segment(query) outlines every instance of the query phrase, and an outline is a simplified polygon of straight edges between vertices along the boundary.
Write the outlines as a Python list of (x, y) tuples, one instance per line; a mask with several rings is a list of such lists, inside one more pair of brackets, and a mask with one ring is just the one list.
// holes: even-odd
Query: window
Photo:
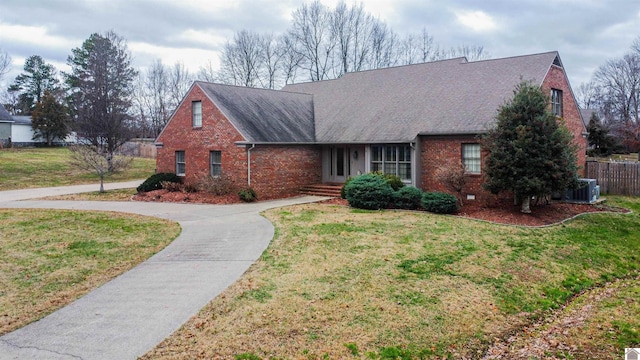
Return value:
[(561, 117), (562, 117), (562, 91), (557, 89), (551, 89), (551, 112), (555, 115)]
[(202, 125), (202, 105), (201, 101), (196, 101), (192, 102), (192, 126), (195, 127), (201, 127)]
[(184, 176), (185, 174), (185, 169), (186, 165), (185, 158), (185, 152), (183, 151), (177, 151), (175, 152), (176, 170), (176, 175)]
[(398, 176), (404, 181), (411, 181), (411, 147), (407, 145), (379, 145), (371, 147), (371, 171), (380, 171), (386, 174), (390, 174)]
[(221, 175), (222, 173), (221, 162), (221, 151), (210, 151), (210, 173), (212, 177), (216, 177)]
[(462, 144), (462, 161), (465, 167), (467, 173), (476, 174), (480, 174), (481, 170), (481, 155), (480, 144)]

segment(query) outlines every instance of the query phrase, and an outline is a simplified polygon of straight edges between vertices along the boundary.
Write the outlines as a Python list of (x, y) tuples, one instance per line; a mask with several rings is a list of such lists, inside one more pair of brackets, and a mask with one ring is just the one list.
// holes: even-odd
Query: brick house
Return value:
[(191, 182), (202, 176), (224, 174), (231, 177), (239, 185), (253, 187), (262, 199), (292, 195), (306, 185), (324, 182), (341, 183), (351, 176), (377, 170), (398, 175), (405, 183), (427, 191), (446, 190), (435, 175), (439, 168), (463, 163), (467, 170), (467, 183), (462, 196), (479, 199), (488, 195), (481, 187), (483, 158), (478, 139), (494, 122), (498, 107), (513, 96), (516, 85), (525, 79), (539, 85), (551, 98), (551, 110), (563, 118), (579, 147), (578, 165), (585, 163), (586, 130), (558, 53), (547, 53), (472, 62), (462, 58), (351, 73), (333, 80), (286, 85), (282, 90), (269, 90), (195, 82), (156, 141), (158, 172), (175, 172)]

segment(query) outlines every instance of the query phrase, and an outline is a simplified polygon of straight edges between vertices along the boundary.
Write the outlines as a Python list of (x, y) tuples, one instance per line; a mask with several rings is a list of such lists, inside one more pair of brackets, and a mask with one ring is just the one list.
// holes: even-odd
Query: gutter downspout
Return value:
[(247, 154), (248, 160), (247, 167), (248, 185), (248, 187), (251, 187), (251, 150), (255, 148), (255, 144), (251, 144), (251, 148), (247, 148)]

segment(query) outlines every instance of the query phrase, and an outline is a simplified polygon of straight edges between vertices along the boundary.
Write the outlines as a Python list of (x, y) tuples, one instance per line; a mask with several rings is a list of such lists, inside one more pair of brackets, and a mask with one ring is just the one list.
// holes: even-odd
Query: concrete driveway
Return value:
[[(183, 227), (180, 236), (163, 250), (143, 263), (69, 305), (36, 322), (0, 337), (0, 359), (134, 359), (144, 354), (168, 336), (236, 280), (258, 259), (273, 237), (274, 229), (270, 222), (258, 214), (267, 209), (322, 200), (327, 198), (308, 196), (247, 204), (219, 205), (125, 202), (56, 201), (24, 200), (43, 196), (96, 190), (96, 184), (87, 190), (86, 186), (0, 192), (0, 208), (38, 208), (115, 211), (147, 215), (177, 221)], [(109, 189), (134, 187), (141, 182), (106, 184)]]

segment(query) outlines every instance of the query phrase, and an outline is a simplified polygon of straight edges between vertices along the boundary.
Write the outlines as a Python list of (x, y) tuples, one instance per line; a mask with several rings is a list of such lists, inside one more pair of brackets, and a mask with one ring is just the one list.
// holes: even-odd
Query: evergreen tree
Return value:
[(595, 156), (607, 156), (613, 153), (617, 147), (617, 141), (615, 137), (610, 134), (610, 129), (603, 124), (596, 112), (591, 115), (587, 128), (589, 145), (594, 147), (589, 153)]
[(41, 56), (37, 55), (33, 55), (26, 59), (24, 67), (24, 72), (17, 76), (13, 84), (9, 86), (8, 91), (18, 93), (19, 103), (18, 107), (21, 114), (30, 114), (36, 103), (40, 102), (46, 91), (54, 92), (58, 87), (59, 82), (56, 76), (56, 71), (53, 65), (45, 63)]
[[(79, 141), (88, 145), (77, 152), (78, 157), (89, 163), (95, 163), (97, 158), (103, 158), (106, 164), (106, 169), (100, 170), (101, 182), (101, 191), (103, 191), (102, 181), (103, 177), (122, 169), (117, 158), (120, 147), (132, 137), (133, 120), (129, 113), (132, 103), (132, 99), (137, 72), (131, 65), (131, 56), (127, 49), (125, 40), (113, 32), (109, 32), (104, 35), (94, 33), (78, 48), (73, 49), (67, 61), (72, 73), (65, 74), (65, 80), (69, 90), (71, 111), (74, 116), (74, 129), (78, 134)], [(84, 150), (92, 150), (95, 156), (85, 156)]]
[(504, 191), (513, 191), (517, 200), (522, 202), (522, 212), (530, 213), (530, 201), (533, 196), (541, 195), (577, 186), (576, 145), (572, 142), (573, 137), (563, 122), (549, 111), (549, 99), (540, 88), (527, 82), (522, 82), (516, 88), (512, 99), (499, 108), (496, 124), (483, 138), (483, 148), (489, 151), (485, 169), (487, 177), (484, 186), (494, 194)]
[(39, 103), (37, 103), (32, 113), (32, 128), (34, 131), (33, 140), (44, 139), (48, 146), (52, 146), (54, 139), (63, 140), (70, 133), (69, 124), (69, 119), (66, 107), (57, 101), (55, 97), (47, 90)]

